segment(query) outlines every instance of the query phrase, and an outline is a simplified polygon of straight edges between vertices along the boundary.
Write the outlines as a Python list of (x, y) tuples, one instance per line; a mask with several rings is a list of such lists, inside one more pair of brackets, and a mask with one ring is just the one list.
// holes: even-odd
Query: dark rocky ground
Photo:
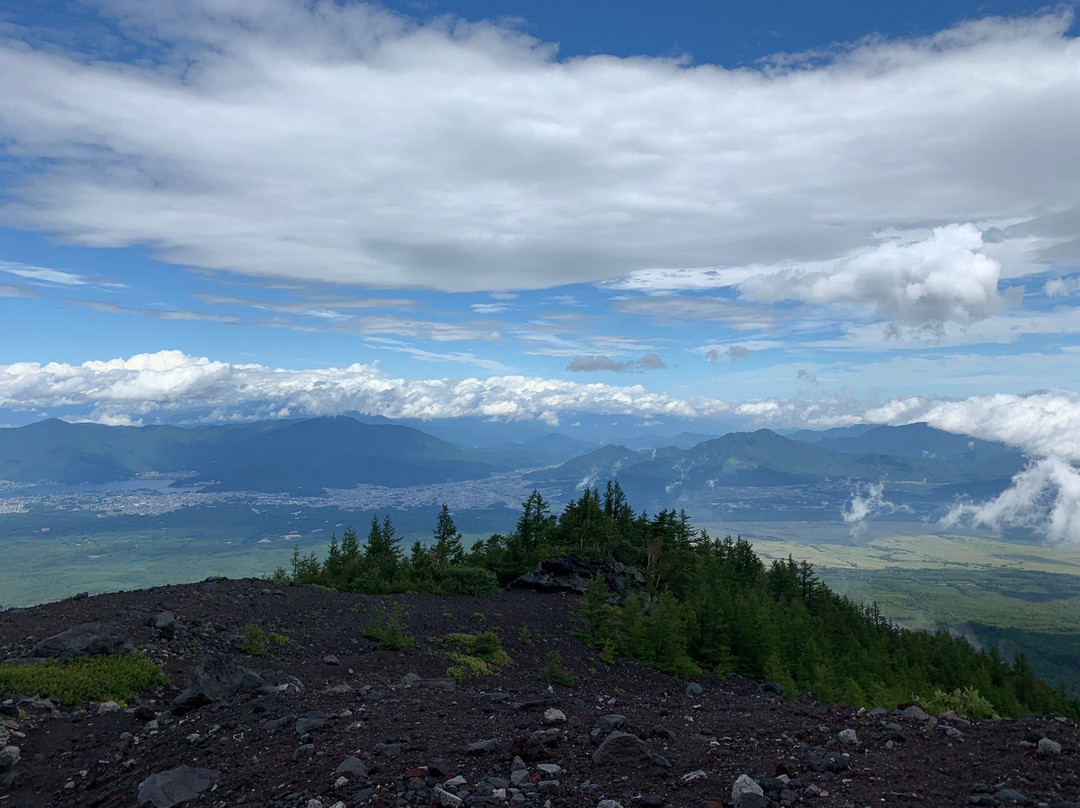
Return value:
[[(299, 587), (278, 588), (259, 580), (216, 581), (97, 596), (0, 613), (0, 658), (27, 656), (41, 639), (86, 622), (112, 624), (162, 665), (173, 685), (118, 709), (87, 704), (76, 710), (13, 694), (3, 694), (0, 737), (0, 808), (15, 806), (330, 806), (506, 805), (605, 808), (640, 806), (937, 806), (1019, 804), (1064, 806), (1080, 798), (1080, 740), (1075, 722), (1054, 716), (970, 723), (956, 718), (864, 713), (841, 707), (784, 701), (742, 678), (674, 679), (621, 659), (609, 667), (574, 635), (573, 595), (511, 591), (494, 600), (401, 596), (414, 646), (394, 652), (361, 635), (372, 608), (381, 599)], [(500, 676), (466, 679), (450, 689), (445, 634), (497, 629), (513, 662)], [(197, 665), (208, 661), (224, 676), (243, 667), (260, 674), (266, 686), (252, 692), (212, 693), (216, 700), (177, 716), (172, 702), (190, 684)], [(269, 659), (237, 651), (235, 638), (248, 624), (292, 638)], [(577, 683), (550, 687), (540, 675), (551, 650), (558, 650)], [(177, 617), (175, 633), (169, 640), (146, 621), (166, 609)], [(765, 791), (733, 797), (733, 785), (745, 773)], [(532, 633), (529, 645), (519, 641), (523, 625)], [(616, 726), (624, 732), (600, 747)], [(175, 781), (157, 776), (181, 768)]]

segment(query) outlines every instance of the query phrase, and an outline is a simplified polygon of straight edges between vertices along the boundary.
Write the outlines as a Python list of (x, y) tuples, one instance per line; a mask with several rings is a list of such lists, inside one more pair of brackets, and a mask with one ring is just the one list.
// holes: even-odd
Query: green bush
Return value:
[(51, 660), (41, 663), (28, 664), (0, 663), (0, 691), (45, 697), (55, 697), (65, 704), (78, 704), (89, 701), (113, 701), (124, 704), (140, 692), (155, 687), (166, 686), (170, 683), (157, 665), (144, 655), (117, 655), (80, 658), (66, 662)]
[(561, 654), (557, 651), (549, 651), (547, 658), (547, 663), (541, 674), (542, 679), (550, 683), (568, 687), (572, 686), (577, 682), (572, 673), (567, 669), (562, 659)]
[(238, 646), (240, 650), (252, 656), (271, 658), (272, 656), (266, 646), (266, 633), (260, 628), (250, 624), (244, 627), (244, 641)]
[(924, 702), (929, 713), (937, 714), (951, 710), (961, 717), (973, 719), (996, 719), (1000, 718), (990, 701), (983, 697), (976, 688), (970, 686), (963, 688), (958, 688), (950, 692), (937, 690), (932, 698)]
[(395, 603), (388, 615), (382, 604), (375, 604), (363, 635), (378, 642), (380, 646), (393, 650), (400, 650), (413, 644), (413, 638), (407, 634), (404, 623), (405, 615), (404, 611), (400, 604)]
[(523, 626), (519, 634), (519, 642), (523, 645), (527, 645), (531, 644), (532, 638), (532, 633), (527, 625)]
[(447, 635), (443, 640), (454, 648), (447, 654), (455, 664), (447, 668), (446, 675), (460, 681), (466, 678), (495, 675), (512, 661), (501, 645), (498, 635), (491, 631), (478, 634), (455, 633)]

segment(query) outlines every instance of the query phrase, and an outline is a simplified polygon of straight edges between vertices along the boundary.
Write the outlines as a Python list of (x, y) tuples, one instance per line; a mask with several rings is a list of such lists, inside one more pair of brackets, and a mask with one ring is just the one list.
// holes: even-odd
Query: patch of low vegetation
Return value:
[(545, 681), (549, 683), (567, 687), (573, 686), (576, 682), (576, 679), (566, 666), (559, 651), (550, 651), (547, 656), (547, 661), (545, 666), (541, 673), (541, 678)]
[(532, 641), (532, 632), (527, 625), (523, 625), (519, 633), (519, 642), (523, 645), (530, 645)]
[(362, 635), (376, 641), (381, 647), (393, 650), (399, 650), (413, 645), (414, 640), (407, 632), (405, 622), (406, 617), (403, 607), (396, 602), (388, 613), (382, 604), (375, 604), (372, 609), (371, 615)]
[(447, 653), (454, 664), (447, 669), (446, 675), (460, 681), (471, 678), (496, 675), (513, 662), (502, 646), (497, 633), (488, 631), (476, 634), (454, 633), (447, 635), (442, 641), (451, 648)]
[(53, 660), (32, 664), (0, 663), (0, 692), (16, 693), (49, 698), (55, 697), (65, 704), (74, 705), (92, 701), (97, 702), (114, 701), (123, 705), (138, 694), (151, 688), (168, 686), (169, 682), (159, 667), (144, 655), (117, 654), (82, 658), (64, 662)]
[(933, 697), (926, 701), (920, 700), (926, 710), (933, 714), (938, 714), (951, 710), (961, 717), (971, 719), (1000, 719), (992, 704), (973, 687), (966, 687), (956, 689), (948, 693), (939, 690), (935, 692)]
[(244, 641), (237, 647), (242, 651), (252, 656), (267, 658), (272, 658), (273, 655), (268, 646), (269, 645), (279, 648), (283, 648), (291, 642), (291, 638), (284, 634), (273, 632), (267, 632), (257, 626), (250, 624), (244, 627)]

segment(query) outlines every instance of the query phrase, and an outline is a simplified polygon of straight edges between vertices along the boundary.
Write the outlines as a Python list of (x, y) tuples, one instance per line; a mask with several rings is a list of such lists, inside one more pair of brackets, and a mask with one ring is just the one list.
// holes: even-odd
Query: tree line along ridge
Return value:
[(374, 517), (365, 542), (349, 527), (339, 542), (335, 534), (324, 559), (294, 550), (290, 571), (279, 567), (271, 577), (279, 583), (307, 584), (366, 594), (416, 593), (491, 596), (545, 559), (569, 556), (584, 560), (613, 560), (639, 570), (644, 582), (628, 581), (625, 594), (615, 598), (601, 574), (591, 580), (580, 602), (581, 634), (606, 663), (622, 654), (670, 674), (695, 674), (705, 668), (720, 676), (737, 674), (782, 685), (786, 694), (869, 708), (918, 701), (929, 710), (949, 710), (975, 718), (1013, 717), (1026, 713), (1080, 715), (1080, 703), (1060, 684), (1055, 687), (1036, 677), (1022, 652), (1006, 660), (995, 647), (976, 649), (964, 637), (904, 629), (889, 621), (875, 604), (863, 605), (830, 590), (807, 561), (775, 560), (767, 566), (742, 537), (718, 539), (692, 527), (685, 511), (663, 510), (651, 516), (633, 511), (617, 481), (607, 483), (604, 492), (588, 488), (557, 515), (536, 490), (526, 500), (514, 531), (478, 540), (467, 551), (447, 506), (442, 505), (430, 545), (416, 540), (406, 553), (389, 518)]

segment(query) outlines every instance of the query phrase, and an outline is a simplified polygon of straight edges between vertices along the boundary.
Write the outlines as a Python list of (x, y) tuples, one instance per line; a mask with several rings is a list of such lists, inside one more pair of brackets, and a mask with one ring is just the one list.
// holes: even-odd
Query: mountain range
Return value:
[(767, 429), (733, 433), (702, 440), (688, 433), (674, 437), (676, 444), (636, 450), (616, 443), (600, 446), (556, 433), (465, 448), (416, 428), (384, 420), (364, 421), (348, 416), (184, 428), (173, 426), (124, 427), (48, 420), (17, 428), (0, 429), (0, 479), (20, 483), (100, 483), (148, 475), (183, 476), (185, 484), (197, 484), (211, 489), (317, 495), (327, 488), (342, 489), (364, 484), (394, 487), (484, 479), (495, 473), (515, 471), (539, 487), (560, 490), (569, 498), (586, 486), (602, 487), (608, 479), (618, 479), (632, 501), (654, 509), (705, 501), (724, 488), (769, 488), (855, 481), (882, 482), (904, 487), (910, 496), (924, 499), (936, 491), (951, 497), (968, 492), (986, 493), (1003, 490), (1027, 461), (1021, 453), (1009, 446), (936, 430), (924, 424), (853, 428), (824, 432), (798, 431), (786, 437)]

